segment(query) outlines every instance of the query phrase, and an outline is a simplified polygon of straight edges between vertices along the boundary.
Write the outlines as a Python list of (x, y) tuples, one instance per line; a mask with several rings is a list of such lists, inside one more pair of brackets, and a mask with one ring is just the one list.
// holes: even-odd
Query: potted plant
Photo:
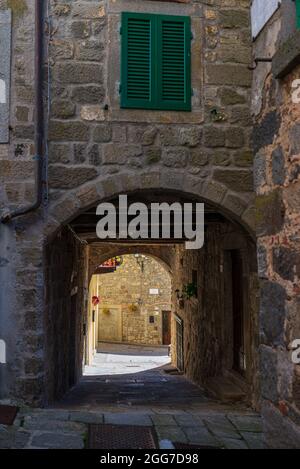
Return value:
[(137, 313), (139, 309), (137, 305), (135, 304), (131, 304), (128, 306), (128, 310), (132, 313)]
[(183, 296), (188, 300), (189, 300), (194, 297), (195, 298), (197, 298), (197, 285), (194, 283), (190, 283), (185, 285), (184, 284), (183, 291)]
[(184, 302), (185, 300), (189, 300), (194, 297), (195, 298), (197, 298), (197, 290), (198, 292), (197, 285), (194, 283), (190, 283), (183, 286), (182, 293), (181, 293), (179, 289), (176, 290), (177, 300), (180, 309), (184, 309)]

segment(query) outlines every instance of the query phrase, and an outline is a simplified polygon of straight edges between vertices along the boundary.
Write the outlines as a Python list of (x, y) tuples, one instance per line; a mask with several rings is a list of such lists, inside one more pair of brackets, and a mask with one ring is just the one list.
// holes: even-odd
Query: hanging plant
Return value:
[(97, 296), (93, 296), (92, 298), (92, 302), (93, 306), (97, 306), (100, 302), (100, 298)]
[(183, 297), (184, 297), (188, 300), (189, 300), (194, 297), (195, 298), (197, 298), (197, 285), (194, 283), (190, 283), (183, 286)]
[(138, 306), (135, 304), (131, 304), (128, 306), (128, 310), (132, 313), (137, 313), (139, 310)]

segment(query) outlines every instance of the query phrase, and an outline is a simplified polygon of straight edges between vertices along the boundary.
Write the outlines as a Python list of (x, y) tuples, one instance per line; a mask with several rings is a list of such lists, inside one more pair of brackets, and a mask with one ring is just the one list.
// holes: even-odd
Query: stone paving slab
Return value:
[(220, 437), (236, 439), (241, 439), (241, 437), (237, 430), (229, 420), (224, 416), (214, 416), (216, 417), (205, 418), (204, 421), (209, 430), (217, 436)]
[(146, 414), (133, 413), (105, 413), (104, 416), (104, 423), (108, 424), (121, 425), (127, 425), (148, 426), (152, 426), (152, 422), (150, 417)]
[(172, 415), (165, 414), (161, 414), (159, 415), (155, 415), (151, 416), (151, 419), (154, 425), (157, 426), (172, 426), (177, 425), (177, 423), (175, 419)]
[(262, 421), (261, 417), (253, 416), (246, 416), (228, 415), (228, 418), (236, 428), (240, 431), (256, 433), (261, 433), (263, 430), (262, 425)]
[(84, 440), (81, 435), (68, 434), (60, 433), (42, 433), (40, 434), (34, 434), (30, 446), (31, 448), (42, 449), (84, 449)]
[(184, 432), (186, 435), (189, 443), (198, 445), (203, 446), (219, 447), (221, 446), (219, 440), (210, 433), (207, 428), (203, 427), (193, 427), (189, 428), (185, 427)]
[(247, 445), (248, 445), (249, 449), (264, 449), (265, 447), (263, 441), (262, 434), (259, 433), (243, 432), (241, 434)]
[(175, 425), (165, 425), (161, 426), (156, 426), (155, 429), (157, 433), (159, 440), (169, 440), (173, 442), (187, 443), (188, 439), (184, 431), (179, 426)]
[(236, 439), (228, 438), (230, 439), (224, 438), (223, 439), (222, 437), (221, 442), (224, 446), (225, 449), (233, 450), (234, 449), (240, 450), (241, 449), (249, 449), (245, 441), (241, 439)]
[(189, 414), (179, 414), (174, 416), (175, 420), (178, 425), (184, 427), (195, 427), (204, 426), (204, 424), (203, 420), (199, 418)]
[(35, 417), (27, 416), (24, 420), (23, 429), (27, 430), (50, 431), (48, 432), (54, 431), (58, 432), (62, 431), (65, 432), (78, 434), (86, 432), (86, 427), (82, 423), (67, 421), (63, 421), (40, 419)]
[(80, 422), (87, 424), (100, 424), (104, 423), (104, 415), (100, 413), (89, 412), (81, 411), (70, 412), (70, 419), (71, 421)]
[(30, 409), (26, 408), (21, 410), (18, 415), (18, 418), (25, 418), (29, 416), (36, 419), (50, 421), (48, 420), (63, 421), (68, 421), (70, 418), (70, 413), (68, 410), (52, 409)]
[(25, 448), (28, 443), (30, 439), (31, 433), (20, 429), (9, 427), (0, 428), (0, 449), (21, 449)]

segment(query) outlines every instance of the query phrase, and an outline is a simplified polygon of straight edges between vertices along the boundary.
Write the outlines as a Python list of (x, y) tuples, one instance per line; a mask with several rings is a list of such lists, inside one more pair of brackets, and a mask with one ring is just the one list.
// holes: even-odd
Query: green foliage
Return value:
[(190, 284), (184, 285), (183, 290), (183, 296), (188, 300), (194, 297), (196, 298), (197, 296), (197, 285), (193, 283), (188, 283)]

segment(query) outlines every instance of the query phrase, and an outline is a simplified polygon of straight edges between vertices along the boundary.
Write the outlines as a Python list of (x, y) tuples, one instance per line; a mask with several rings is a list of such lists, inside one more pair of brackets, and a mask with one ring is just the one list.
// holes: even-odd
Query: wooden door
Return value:
[(163, 345), (170, 345), (171, 343), (171, 311), (163, 311), (162, 314), (162, 341)]
[(76, 340), (77, 318), (77, 295), (72, 295), (71, 298), (70, 322), (69, 333), (69, 371), (68, 376), (69, 386), (72, 387), (76, 382)]
[(244, 316), (243, 293), (243, 268), (241, 255), (238, 250), (232, 250), (231, 253), (232, 281), (232, 300), (233, 322), (233, 369), (239, 373), (243, 374), (245, 370), (245, 347), (244, 324)]
[(176, 349), (177, 363), (177, 367), (180, 371), (184, 371), (184, 337), (183, 322), (180, 318), (176, 316)]

